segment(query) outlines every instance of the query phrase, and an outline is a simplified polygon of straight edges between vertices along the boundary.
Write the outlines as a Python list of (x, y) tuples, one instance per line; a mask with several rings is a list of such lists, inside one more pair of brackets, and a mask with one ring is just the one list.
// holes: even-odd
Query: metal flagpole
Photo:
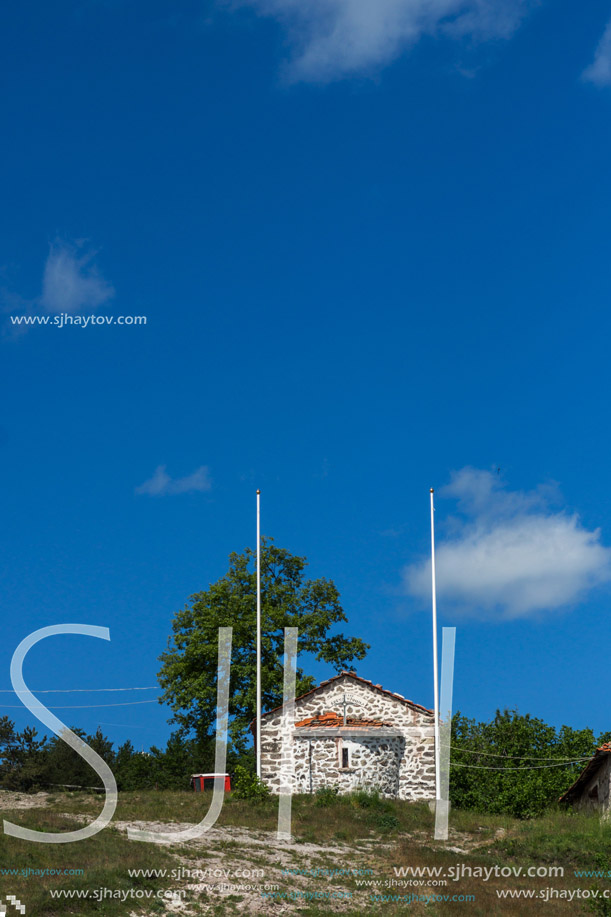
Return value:
[(260, 490), (257, 490), (257, 544), (256, 577), (257, 606), (256, 617), (256, 771), (257, 777), (261, 778), (261, 586), (260, 563)]
[(435, 782), (436, 800), (440, 800), (440, 750), (439, 719), (439, 694), (438, 661), (437, 626), (435, 555), (434, 516), (434, 489), (430, 487), (431, 534), (431, 559), (432, 581), (432, 615), (433, 637), (433, 664), (434, 686), (434, 740), (435, 762)]

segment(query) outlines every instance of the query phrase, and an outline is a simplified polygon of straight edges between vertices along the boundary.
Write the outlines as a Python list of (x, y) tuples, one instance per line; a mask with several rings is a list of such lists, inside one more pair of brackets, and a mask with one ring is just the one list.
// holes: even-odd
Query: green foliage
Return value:
[(191, 774), (213, 769), (212, 762), (208, 760), (205, 751), (197, 740), (190, 740), (175, 732), (168, 740), (165, 750), (152, 746), (149, 751), (135, 751), (130, 741), (126, 742), (117, 752), (114, 764), (114, 770), (119, 790), (158, 789), (189, 789)]
[(360, 817), (364, 817), (369, 825), (375, 830), (386, 833), (397, 829), (400, 825), (394, 802), (380, 795), (379, 790), (370, 788), (353, 791), (349, 794), (348, 799), (351, 807), (361, 813)]
[[(10, 789), (28, 791), (33, 789), (59, 787), (66, 785), (100, 787), (99, 777), (80, 756), (61, 739), (55, 736), (49, 739), (45, 736), (39, 738), (36, 730), (27, 726), (22, 733), (16, 733), (12, 722), (5, 717), (0, 722), (0, 742), (2, 761), (0, 768), (0, 785)], [(84, 731), (73, 727), (72, 731), (80, 737), (111, 766), (114, 759), (112, 744), (98, 729), (94, 735), (86, 735)]]
[(331, 806), (336, 802), (339, 791), (338, 787), (334, 786), (326, 786), (318, 789), (315, 794), (315, 804), (317, 807), (324, 808)]
[(593, 894), (597, 894), (597, 897), (592, 897), (587, 900), (584, 906), (586, 910), (602, 917), (611, 917), (611, 901), (602, 897), (603, 890), (597, 886), (592, 886), (591, 890)]
[(388, 804), (380, 795), (378, 790), (361, 789), (352, 792), (349, 797), (351, 805), (355, 808), (368, 809), (388, 810)]
[(597, 744), (591, 729), (575, 730), (564, 725), (558, 730), (529, 715), (521, 715), (515, 710), (505, 710), (488, 723), (476, 722), (457, 713), (452, 721), (450, 798), (453, 806), (496, 814), (506, 813), (519, 818), (530, 818), (540, 814), (563, 794), (575, 780), (585, 765), (585, 761), (564, 766), (562, 759), (580, 758), (593, 754)]
[[(585, 904), (585, 910), (600, 916), (601, 917), (611, 917), (611, 900), (604, 897), (604, 889), (595, 884), (590, 886), (590, 890), (594, 896), (588, 899)], [(595, 858), (594, 865), (600, 872), (611, 876), (611, 862), (608, 855), (601, 851), (599, 851)], [(601, 743), (609, 741), (606, 737)]]
[(256, 774), (241, 765), (237, 765), (235, 771), (232, 783), (232, 792), (235, 797), (239, 799), (246, 799), (256, 801), (264, 800), (270, 796), (269, 788), (258, 778)]
[(38, 739), (36, 730), (31, 727), (26, 727), (22, 733), (16, 733), (14, 723), (7, 717), (3, 717), (0, 721), (0, 753), (1, 757), (0, 772), (0, 781), (2, 785), (10, 789), (21, 790), (28, 790), (38, 785), (45, 773), (45, 738)]
[[(58, 736), (38, 738), (36, 730), (27, 727), (22, 733), (15, 732), (14, 724), (4, 716), (0, 721), (0, 785), (9, 789), (25, 791), (43, 789), (63, 790), (77, 788), (101, 788), (101, 782), (96, 772), (70, 747)], [(206, 752), (196, 740), (188, 740), (178, 734), (172, 734), (164, 751), (153, 746), (149, 751), (136, 751), (130, 741), (125, 742), (115, 753), (112, 743), (99, 729), (92, 735), (86, 735), (83, 730), (72, 728), (112, 769), (120, 791), (146, 789), (190, 789), (190, 773), (207, 770), (212, 762), (206, 760)]]
[[(142, 789), (157, 789), (159, 785), (160, 769), (159, 755), (154, 755), (148, 752), (134, 750), (130, 743), (125, 743), (119, 750), (115, 764), (115, 773), (118, 789), (128, 791)], [(188, 780), (185, 774), (184, 786)]]
[[(45, 744), (44, 765), (40, 776), (43, 783), (52, 786), (69, 785), (83, 787), (102, 787), (99, 776), (92, 769), (78, 754), (59, 737), (55, 736)], [(112, 766), (114, 759), (112, 744), (102, 733), (99, 727), (94, 735), (87, 735), (83, 730), (72, 728), (73, 732), (79, 736), (108, 764)]]
[(380, 814), (376, 819), (375, 823), (379, 830), (386, 831), (396, 830), (400, 825), (398, 818), (392, 814), (388, 813)]
[[(218, 627), (233, 627), (230, 685), (230, 733), (235, 751), (242, 755), (247, 748), (248, 729), (256, 710), (256, 661), (254, 636), (256, 631), (256, 593), (255, 552), (248, 548), (243, 554), (230, 554), (228, 572), (206, 590), (192, 596), (190, 604), (176, 614), (172, 624), (173, 633), (166, 652), (161, 656), (160, 684), (164, 690), (163, 700), (174, 709), (174, 720), (185, 733), (190, 731), (213, 748), (216, 716)], [(282, 703), (284, 636), (284, 627), (298, 627), (300, 659), (307, 652), (317, 659), (330, 664), (338, 671), (351, 668), (351, 661), (363, 659), (369, 646), (361, 640), (329, 632), (334, 626), (347, 620), (339, 601), (339, 593), (332, 581), (325, 579), (307, 580), (304, 575), (306, 560), (274, 545), (271, 539), (263, 539), (261, 553), (262, 637), (261, 664), (262, 702), (264, 709), (272, 709)], [(297, 667), (296, 690), (298, 696), (314, 687), (316, 680)]]

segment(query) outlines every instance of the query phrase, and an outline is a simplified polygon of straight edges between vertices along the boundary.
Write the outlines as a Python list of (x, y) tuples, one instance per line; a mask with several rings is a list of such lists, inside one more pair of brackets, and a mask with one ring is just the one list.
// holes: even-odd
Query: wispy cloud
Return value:
[(57, 240), (51, 247), (44, 268), (42, 290), (39, 302), (46, 311), (54, 313), (64, 312), (71, 313), (79, 311), (92, 311), (114, 296), (114, 288), (101, 275), (94, 261), (96, 252), (82, 250), (82, 246), (72, 245)]
[[(455, 499), (460, 516), (451, 520), (447, 538), (440, 540), (436, 553), (437, 588), (440, 599), (458, 610), (510, 618), (527, 616), (537, 612), (550, 611), (572, 604), (594, 587), (611, 579), (611, 550), (600, 543), (600, 529), (590, 531), (583, 527), (577, 515), (552, 509), (554, 489), (542, 487), (533, 492), (508, 491), (497, 474), (472, 468), (464, 468), (452, 476), (451, 483), (440, 491), (440, 496)], [(430, 599), (430, 559), (410, 564), (403, 572), (406, 593), (422, 600)]]
[[(57, 313), (91, 312), (114, 296), (114, 287), (104, 279), (95, 263), (96, 252), (85, 248), (83, 242), (73, 244), (57, 239), (51, 246), (43, 268), (42, 287), (40, 294), (28, 299), (4, 286), (0, 286), (0, 313), (29, 316), (36, 315), (42, 312)], [(1, 329), (1, 336), (6, 339), (19, 338), (31, 330), (32, 325), (7, 323)], [(0, 279), (4, 272), (0, 270)]]
[(159, 465), (151, 478), (135, 488), (135, 493), (153, 496), (162, 496), (182, 494), (192, 492), (205, 492), (211, 489), (212, 484), (207, 466), (200, 466), (190, 475), (180, 478), (171, 478), (167, 473), (165, 465)]
[(593, 83), (598, 86), (607, 86), (611, 85), (611, 21), (609, 21), (596, 50), (593, 62), (585, 69), (582, 75), (582, 79)]
[(510, 37), (537, 0), (219, 0), (233, 7), (250, 7), (260, 15), (277, 19), (286, 30), (291, 53), (288, 69), (289, 80), (298, 81), (326, 82), (354, 74), (374, 70), (396, 58), (425, 35), (458, 38), (467, 37), (475, 41)]

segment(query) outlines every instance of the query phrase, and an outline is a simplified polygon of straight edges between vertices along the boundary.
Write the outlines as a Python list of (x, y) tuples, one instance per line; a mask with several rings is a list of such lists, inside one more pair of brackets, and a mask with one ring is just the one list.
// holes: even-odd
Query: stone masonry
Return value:
[(434, 733), (434, 712), (346, 671), (295, 700), (294, 714), (283, 715), (282, 707), (263, 715), (261, 725), (261, 776), (272, 792), (312, 793), (323, 787), (336, 787), (341, 794), (359, 788), (376, 789), (384, 796), (409, 800), (429, 800), (435, 798)]
[(583, 808), (601, 812), (605, 818), (609, 818), (610, 812), (611, 769), (611, 756), (607, 754), (604, 757), (600, 766), (584, 787), (580, 799), (580, 807)]
[(594, 755), (587, 764), (581, 774), (569, 789), (560, 799), (561, 803), (569, 804), (580, 810), (599, 812), (604, 819), (609, 819), (611, 815), (611, 743), (606, 743), (597, 749)]

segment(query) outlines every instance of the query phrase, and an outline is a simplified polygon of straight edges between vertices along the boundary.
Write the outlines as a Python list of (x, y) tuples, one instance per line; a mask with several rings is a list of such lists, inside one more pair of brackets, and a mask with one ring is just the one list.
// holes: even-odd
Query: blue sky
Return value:
[[(224, 574), (229, 553), (255, 544), (255, 488), (262, 489), (263, 532), (310, 562), (310, 573), (337, 582), (352, 632), (372, 644), (358, 673), (420, 703), (432, 705), (430, 598), (426, 592), (430, 486), (436, 487), (440, 624), (457, 626), (455, 706), (476, 719), (513, 706), (558, 725), (611, 729), (602, 681), (611, 642), (608, 382), (611, 113), (611, 5), (607, 3), (384, 0), (193, 2), (67, 2), (26, 2), (0, 11), (2, 219), (0, 226), (1, 366), (5, 394), (0, 415), (2, 596), (4, 608), (0, 687), (8, 690), (10, 657), (21, 639), (38, 627), (74, 621), (110, 627), (111, 643), (62, 635), (31, 651), (24, 674), (32, 689), (152, 686), (174, 614), (190, 596)], [(67, 723), (147, 746), (168, 736), (167, 709), (150, 704), (55, 711)], [(147, 325), (16, 326), (10, 317), (147, 316)], [(146, 695), (45, 695), (49, 705), (121, 703)], [(22, 726), (33, 721), (6, 692), (0, 710)]]

